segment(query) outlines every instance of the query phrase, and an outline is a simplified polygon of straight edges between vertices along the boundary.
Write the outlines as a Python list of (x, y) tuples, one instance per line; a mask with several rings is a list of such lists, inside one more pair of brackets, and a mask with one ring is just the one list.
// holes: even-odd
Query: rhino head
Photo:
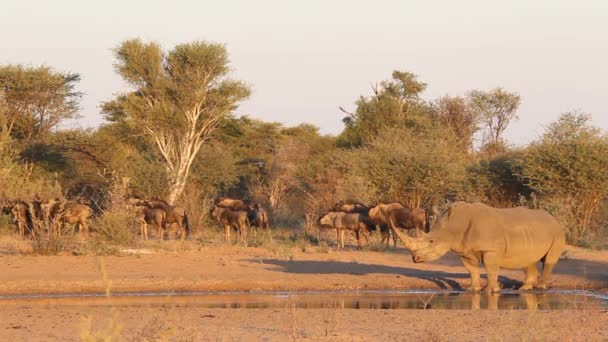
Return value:
[(416, 263), (435, 260), (446, 254), (451, 248), (450, 242), (442, 233), (445, 229), (448, 219), (447, 215), (442, 215), (436, 222), (431, 232), (427, 233), (422, 233), (422, 236), (409, 243), (413, 261)]
[(419, 263), (427, 261), (432, 261), (437, 259), (446, 254), (450, 250), (450, 246), (448, 242), (438, 238), (437, 234), (429, 233), (423, 233), (423, 235), (410, 244), (411, 248), (410, 249), (412, 255), (412, 259), (415, 263)]

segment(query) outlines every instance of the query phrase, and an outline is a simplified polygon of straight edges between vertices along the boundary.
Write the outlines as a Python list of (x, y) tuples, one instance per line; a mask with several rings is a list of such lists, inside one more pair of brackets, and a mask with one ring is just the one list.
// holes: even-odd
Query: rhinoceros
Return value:
[[(417, 263), (434, 260), (451, 251), (459, 255), (471, 278), (471, 290), (480, 292), (480, 262), (485, 265), (488, 280), (487, 291), (499, 292), (498, 274), (499, 268), (524, 269), (525, 281), (520, 290), (528, 290), (533, 288), (546, 289), (551, 273), (565, 246), (565, 231), (558, 221), (544, 210), (533, 210), (521, 207), (500, 209), (479, 203), (457, 202), (442, 213), (431, 231), (418, 238), (413, 238), (395, 229), (394, 233), (398, 235), (412, 254), (413, 261)], [(538, 279), (537, 264), (540, 260), (543, 264), (542, 273)]]

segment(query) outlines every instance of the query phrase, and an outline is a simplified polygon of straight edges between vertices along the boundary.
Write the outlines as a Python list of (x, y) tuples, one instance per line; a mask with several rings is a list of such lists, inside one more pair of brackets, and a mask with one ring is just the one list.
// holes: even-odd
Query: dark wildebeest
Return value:
[(268, 214), (266, 210), (262, 208), (257, 204), (249, 205), (247, 211), (248, 217), (250, 223), (250, 227), (256, 227), (256, 229), (264, 229), (270, 231)]
[[(369, 208), (363, 204), (358, 202), (354, 202), (346, 203), (342, 201), (338, 201), (333, 207), (333, 211), (339, 212), (354, 213), (358, 213), (362, 214), (361, 220), (367, 224), (367, 232), (375, 231), (376, 226), (371, 220), (368, 216), (369, 212)], [(388, 236), (390, 229), (389, 228), (383, 229), (382, 225), (380, 230), (382, 235), (382, 244), (384, 241), (385, 232)], [(367, 242), (368, 240), (367, 236), (364, 235)], [(388, 241), (388, 237), (386, 238)]]
[[(426, 231), (428, 228), (428, 216), (425, 210), (420, 208), (412, 208), (406, 207), (399, 203), (394, 203), (386, 204), (380, 203), (369, 209), (369, 218), (375, 223), (386, 227), (406, 229), (416, 229), (417, 236), (420, 236), (421, 231)], [(393, 235), (394, 246), (396, 247), (396, 241), (397, 237)], [(388, 245), (388, 238), (387, 240), (387, 247)]]
[(231, 243), (230, 232), (231, 228), (234, 228), (237, 232), (242, 243), (246, 243), (247, 231), (250, 225), (247, 211), (243, 210), (235, 210), (217, 206), (213, 206), (210, 210), (210, 217), (224, 226), (225, 239), (227, 243)]
[(8, 214), (9, 213), (12, 215), (13, 221), (17, 226), (19, 237), (24, 238), (27, 232), (31, 237), (33, 234), (33, 225), (30, 212), (29, 207), (27, 203), (21, 200), (17, 200), (13, 201), (5, 200), (2, 204), (2, 211)]
[(159, 239), (163, 240), (162, 239), (164, 234), (162, 229), (165, 229), (165, 225), (166, 215), (164, 210), (152, 208), (148, 206), (141, 200), (137, 198), (129, 198), (125, 201), (129, 207), (135, 207), (135, 214), (139, 224), (140, 228), (140, 232), (143, 240), (147, 240), (148, 236), (147, 225), (150, 224), (156, 227)]
[[(171, 225), (173, 224), (177, 224), (182, 239), (190, 236), (190, 230), (188, 216), (184, 208), (179, 206), (173, 206), (162, 200), (153, 200), (151, 201), (144, 201), (145, 205), (151, 208), (156, 209), (160, 209), (165, 211), (165, 224)], [(161, 238), (162, 241), (162, 235)]]
[(363, 213), (352, 213), (331, 211), (320, 216), (317, 222), (320, 228), (332, 229), (336, 229), (338, 248), (344, 248), (344, 231), (349, 230), (354, 231), (357, 239), (358, 247), (361, 247), (361, 240), (360, 238), (361, 234), (367, 239), (366, 233), (370, 230), (371, 223)]

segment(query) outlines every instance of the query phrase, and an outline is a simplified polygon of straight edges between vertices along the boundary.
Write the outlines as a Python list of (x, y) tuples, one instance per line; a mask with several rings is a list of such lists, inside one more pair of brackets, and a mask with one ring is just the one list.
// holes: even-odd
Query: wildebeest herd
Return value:
[[(416, 233), (419, 237), (421, 231), (428, 231), (430, 223), (428, 214), (426, 210), (421, 208), (410, 208), (398, 202), (388, 203), (378, 203), (370, 206), (366, 206), (360, 203), (354, 202), (350, 203), (338, 202), (328, 211), (323, 214), (318, 218), (317, 223), (320, 228), (335, 229), (337, 237), (337, 244), (339, 248), (344, 248), (344, 235), (345, 231), (354, 231), (357, 240), (358, 246), (361, 247), (361, 239), (362, 235), (368, 242), (367, 234), (379, 228), (382, 238), (381, 243), (389, 246), (390, 236), (394, 229), (416, 230)], [(392, 234), (394, 247), (397, 243), (397, 236)]]
[(23, 238), (27, 236), (31, 238), (45, 231), (49, 233), (53, 232), (60, 233), (66, 224), (72, 225), (72, 232), (79, 231), (87, 235), (89, 228), (89, 222), (92, 212), (91, 207), (85, 203), (74, 201), (70, 201), (60, 198), (42, 199), (37, 196), (28, 201), (20, 199), (13, 200), (5, 199), (0, 199), (0, 204), (3, 213), (12, 215), (13, 221), (17, 227), (19, 235)]
[[(369, 207), (357, 202), (339, 202), (318, 218), (317, 223), (320, 229), (336, 229), (337, 248), (344, 248), (344, 231), (351, 231), (355, 234), (359, 247), (361, 247), (361, 237), (368, 241), (368, 233), (379, 229), (383, 242), (388, 246), (392, 234), (394, 247), (397, 243), (397, 236), (391, 233), (391, 228), (415, 229), (418, 235), (421, 231), (428, 231), (429, 223), (429, 216), (425, 210), (420, 208), (409, 208), (399, 203), (380, 203)], [(32, 238), (37, 234), (53, 231), (61, 234), (67, 224), (71, 226), (71, 233), (80, 232), (87, 236), (89, 229), (89, 224), (93, 211), (89, 205), (82, 201), (71, 201), (61, 198), (43, 199), (36, 196), (30, 200), (18, 199), (14, 200), (0, 199), (0, 205), (4, 214), (11, 214), (20, 236)], [(262, 206), (250, 200), (224, 197), (214, 199), (208, 215), (211, 219), (222, 225), (226, 242), (231, 242), (231, 231), (235, 230), (238, 241), (245, 243), (250, 228), (255, 228), (254, 234), (260, 229), (270, 232), (269, 214)], [(158, 239), (162, 241), (172, 226), (177, 227), (177, 235), (181, 238), (188, 238), (191, 232), (188, 215), (183, 207), (170, 205), (162, 200), (148, 200), (137, 197), (126, 197), (123, 204), (131, 211), (138, 223), (142, 240), (148, 240), (148, 226), (152, 226)]]

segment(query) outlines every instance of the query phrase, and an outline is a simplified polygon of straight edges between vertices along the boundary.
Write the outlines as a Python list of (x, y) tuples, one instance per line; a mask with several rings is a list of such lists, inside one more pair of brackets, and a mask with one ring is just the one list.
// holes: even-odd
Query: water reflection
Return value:
[(169, 294), (165, 295), (149, 294), (116, 295), (108, 298), (102, 296), (72, 297), (0, 298), (0, 305), (42, 305), (65, 306), (164, 306), (239, 309), (282, 308), (293, 306), (304, 309), (332, 308), (339, 309), (418, 309), (475, 310), (483, 309), (496, 310), (519, 310), (608, 309), (608, 298), (586, 293), (568, 293), (564, 292), (530, 293), (509, 292), (498, 294), (449, 292), (403, 292), (378, 291), (374, 292), (297, 293), (235, 294)]

